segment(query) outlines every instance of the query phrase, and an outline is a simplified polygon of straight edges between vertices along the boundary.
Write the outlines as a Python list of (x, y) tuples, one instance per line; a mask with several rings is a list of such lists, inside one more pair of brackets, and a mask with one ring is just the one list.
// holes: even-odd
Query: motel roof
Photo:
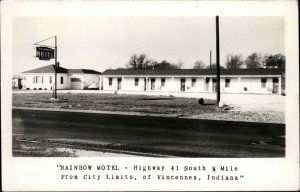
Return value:
[(94, 70), (88, 69), (68, 69), (68, 73), (79, 73), (83, 74), (81, 73), (88, 74), (102, 74), (99, 72)]
[[(42, 67), (27, 71), (23, 72), (24, 73), (55, 73), (55, 70), (54, 65), (49, 65)], [(68, 70), (62, 67), (58, 67), (57, 69), (57, 73), (68, 73)]]
[[(67, 69), (62, 67), (58, 67), (57, 69), (57, 73), (74, 73), (95, 74), (102, 74), (99, 72), (94, 70), (88, 69)], [(55, 73), (54, 65), (50, 65), (42, 67), (27, 71), (23, 72), (24, 73)]]
[[(203, 75), (216, 75), (216, 69), (174, 69), (166, 70), (140, 69), (108, 69), (101, 74), (104, 75), (123, 75), (138, 76), (143, 75), (158, 76), (169, 75), (167, 76), (174, 75), (184, 76)], [(284, 69), (256, 69), (253, 68), (249, 69), (221, 69), (220, 72), (221, 75), (281, 75), (284, 71)]]

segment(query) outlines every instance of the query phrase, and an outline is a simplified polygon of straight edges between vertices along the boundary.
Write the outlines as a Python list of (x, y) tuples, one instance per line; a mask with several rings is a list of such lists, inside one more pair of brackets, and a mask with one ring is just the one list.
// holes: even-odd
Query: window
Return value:
[(266, 78), (262, 78), (261, 81), (261, 88), (266, 88), (266, 84), (267, 80)]
[(196, 78), (192, 78), (192, 82), (191, 86), (194, 87), (196, 86)]
[(138, 78), (135, 78), (135, 86), (138, 86), (139, 80)]
[(112, 86), (112, 78), (109, 78), (109, 86)]
[(33, 76), (33, 83), (36, 83), (36, 76)]
[(229, 88), (230, 86), (230, 79), (225, 79), (225, 88)]
[(63, 77), (61, 75), (60, 82), (62, 85), (63, 83)]
[(36, 83), (41, 83), (41, 76), (36, 76)]
[(50, 76), (49, 78), (49, 82), (51, 85), (52, 81), (52, 76)]
[(79, 78), (71, 78), (71, 82), (81, 82), (81, 79)]
[(162, 78), (161, 81), (161, 87), (165, 86), (165, 78)]
[(43, 75), (41, 78), (42, 78), (41, 81), (42, 84), (44, 81)]

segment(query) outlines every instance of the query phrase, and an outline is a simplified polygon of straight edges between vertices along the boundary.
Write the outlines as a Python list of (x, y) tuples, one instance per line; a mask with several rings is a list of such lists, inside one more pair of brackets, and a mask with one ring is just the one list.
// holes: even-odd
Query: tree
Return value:
[(182, 67), (183, 63), (179, 61), (179, 63), (177, 64), (173, 64), (165, 60), (163, 60), (163, 61), (159, 63), (156, 61), (152, 61), (150, 65), (149, 65), (151, 69), (161, 70), (174, 69), (180, 69)]
[(244, 64), (242, 60), (242, 55), (227, 54), (226, 59), (226, 61), (225, 65), (227, 69), (232, 69), (241, 68), (243, 65)]
[(248, 56), (245, 62), (246, 63), (246, 67), (249, 68), (262, 68), (263, 66), (262, 58), (260, 54), (254, 53), (252, 53), (252, 54)]
[(184, 64), (180, 59), (177, 64), (173, 64), (178, 68), (176, 69), (181, 69), (183, 66)]
[(274, 55), (269, 55), (265, 56), (264, 63), (265, 63), (265, 67), (268, 68), (285, 68), (285, 56), (281, 54), (278, 54)]
[(127, 65), (127, 68), (138, 69), (148, 69), (150, 68), (149, 64), (151, 63), (151, 60), (147, 58), (146, 54), (140, 54), (138, 57), (135, 53), (134, 55), (132, 55)]
[(199, 60), (195, 62), (193, 68), (194, 69), (204, 69), (205, 67), (205, 63), (203, 61)]
[[(211, 66), (207, 66), (206, 69), (216, 69), (217, 67), (216, 63), (212, 63)], [(224, 69), (224, 67), (222, 66), (220, 66), (220, 69)]]

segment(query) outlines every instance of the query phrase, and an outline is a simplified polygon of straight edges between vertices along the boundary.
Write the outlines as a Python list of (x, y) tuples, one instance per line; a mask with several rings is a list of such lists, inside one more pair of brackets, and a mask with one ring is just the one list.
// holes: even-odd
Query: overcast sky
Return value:
[[(183, 68), (192, 68), (196, 60), (201, 60), (209, 66), (209, 53), (212, 49), (212, 62), (215, 62), (215, 17), (138, 17), (45, 17), (33, 18), (25, 17), (14, 19), (13, 32), (13, 73), (18, 74), (24, 71), (40, 67), (54, 63), (54, 60), (48, 61), (41, 61), (34, 57), (35, 51), (33, 44), (39, 41), (52, 36), (57, 35), (58, 39), (58, 60), (62, 67), (74, 69), (78, 68), (93, 69), (101, 72), (109, 68), (113, 68), (125, 67), (129, 60), (131, 55), (135, 54), (145, 53), (149, 58), (159, 61), (165, 60), (176, 63), (180, 61), (184, 63)], [(242, 54), (244, 59), (253, 52), (273, 54), (281, 53), (284, 54), (284, 19), (280, 17), (220, 17), (220, 37), (221, 65), (224, 64), (226, 54), (230, 53), (237, 54)], [(54, 39), (43, 43), (49, 45), (54, 45)]]

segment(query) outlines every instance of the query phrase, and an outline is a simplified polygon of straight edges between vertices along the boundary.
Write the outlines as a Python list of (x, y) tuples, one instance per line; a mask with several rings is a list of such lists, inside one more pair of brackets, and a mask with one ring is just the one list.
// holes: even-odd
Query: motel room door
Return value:
[(215, 92), (216, 92), (216, 87), (217, 81), (214, 77), (214, 79), (212, 79), (212, 91)]
[(121, 88), (122, 78), (117, 78), (117, 90), (120, 90)]
[(181, 91), (185, 91), (185, 78), (181, 78), (183, 79), (180, 79), (180, 89)]
[(151, 78), (151, 90), (154, 90), (155, 88), (155, 78)]
[(271, 92), (276, 93), (278, 93), (279, 83), (278, 82), (278, 78), (273, 78), (273, 91)]
[(144, 91), (146, 91), (147, 85), (147, 80), (148, 79), (144, 78)]

